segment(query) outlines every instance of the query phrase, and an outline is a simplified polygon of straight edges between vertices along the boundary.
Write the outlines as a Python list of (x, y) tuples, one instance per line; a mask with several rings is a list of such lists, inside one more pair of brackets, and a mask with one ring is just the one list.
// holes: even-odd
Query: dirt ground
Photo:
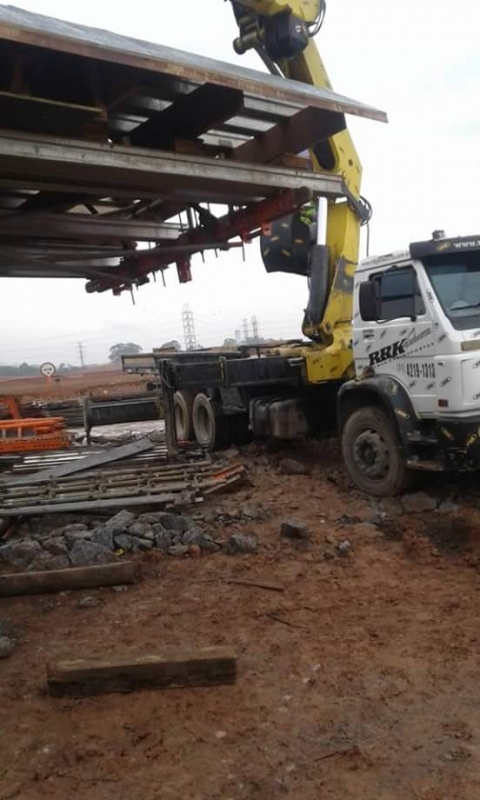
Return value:
[(148, 378), (135, 375), (129, 375), (118, 369), (107, 369), (101, 370), (88, 370), (57, 376), (49, 382), (42, 376), (7, 378), (0, 378), (0, 395), (12, 395), (20, 397), (22, 401), (41, 400), (67, 400), (94, 394), (124, 394), (137, 391), (144, 391)]
[[(227, 496), (212, 498), (203, 510), (242, 508), (261, 503), (271, 516), (265, 521), (215, 531), (223, 537), (238, 530), (256, 535), (261, 543), (257, 554), (236, 556), (213, 554), (195, 560), (143, 555), (144, 581), (120, 594), (108, 589), (1, 601), (0, 616), (19, 643), (11, 658), (0, 661), (0, 800), (53, 800), (281, 800), (477, 800), (480, 796), (480, 579), (480, 513), (473, 480), (427, 484), (428, 493), (461, 502), (459, 512), (414, 514), (382, 519), (372, 503), (354, 491), (344, 476), (335, 444), (294, 453), (314, 466), (309, 476), (278, 475), (278, 455), (261, 453), (247, 460), (252, 485)], [(146, 691), (78, 700), (50, 698), (46, 693), (45, 666), (55, 659), (155, 652), (168, 645), (187, 647), (232, 644), (238, 655), (239, 675), (235, 686), (205, 689)], [(291, 515), (309, 523), (312, 542), (295, 543), (279, 538), (280, 523)], [(229, 578), (277, 582), (285, 588), (281, 593), (226, 583)], [(79, 609), (79, 599), (91, 595), (102, 600), (97, 608)], [(347, 539), (353, 550), (342, 558), (335, 547)]]

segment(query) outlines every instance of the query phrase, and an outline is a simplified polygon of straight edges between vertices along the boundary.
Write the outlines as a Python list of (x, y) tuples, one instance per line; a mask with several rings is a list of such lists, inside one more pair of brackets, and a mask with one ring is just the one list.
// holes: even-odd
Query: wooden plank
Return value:
[(6, 482), (10, 485), (28, 485), (52, 481), (62, 477), (93, 468), (152, 450), (156, 446), (149, 438), (143, 438), (121, 446), (101, 450), (85, 457), (49, 468), (27, 476), (15, 476), (8, 477)]
[(60, 570), (20, 573), (5, 575), (0, 575), (0, 597), (37, 594), (57, 592), (65, 590), (91, 588), (116, 585), (133, 584), (140, 576), (140, 564), (131, 561), (111, 564), (90, 566)]
[(88, 696), (106, 693), (130, 692), (143, 688), (171, 688), (204, 687), (223, 684), (233, 684), (236, 679), (236, 657), (233, 648), (218, 646), (192, 650), (171, 651), (135, 657), (127, 656), (112, 659), (63, 661), (47, 666), (47, 681), (50, 694), (54, 696)]

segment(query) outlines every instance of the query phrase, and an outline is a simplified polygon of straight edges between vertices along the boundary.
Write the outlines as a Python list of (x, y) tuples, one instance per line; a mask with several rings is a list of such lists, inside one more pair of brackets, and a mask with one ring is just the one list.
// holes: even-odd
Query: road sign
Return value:
[(47, 378), (51, 378), (56, 372), (56, 368), (54, 364), (50, 362), (46, 362), (41, 365), (40, 370), (41, 374), (45, 377)]

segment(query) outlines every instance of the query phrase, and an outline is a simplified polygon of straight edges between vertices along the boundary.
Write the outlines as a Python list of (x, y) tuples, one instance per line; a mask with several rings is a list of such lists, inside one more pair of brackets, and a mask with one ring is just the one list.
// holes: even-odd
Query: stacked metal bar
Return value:
[[(146, 282), (149, 274), (176, 262), (181, 281), (190, 279), (188, 259), (192, 252), (241, 243), (234, 238), (288, 212), (315, 195), (338, 197), (345, 193), (340, 176), (311, 174), (308, 160), (297, 155), (345, 127), (345, 113), (384, 120), (383, 113), (328, 91), (164, 47), (65, 22), (7, 6), (0, 6), (0, 111), (3, 128), (0, 133), (0, 275), (81, 277), (89, 280), (89, 291), (122, 290)], [(227, 203), (230, 213), (218, 221), (208, 210), (207, 203)], [(137, 249), (137, 241), (154, 244), (152, 251)]]

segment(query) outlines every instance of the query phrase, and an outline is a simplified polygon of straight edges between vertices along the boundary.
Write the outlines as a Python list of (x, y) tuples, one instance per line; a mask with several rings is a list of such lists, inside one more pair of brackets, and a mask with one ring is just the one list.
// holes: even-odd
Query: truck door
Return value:
[(372, 273), (368, 278), (375, 283), (376, 311), (375, 320), (362, 320), (354, 340), (358, 344), (359, 354), (364, 365), (373, 369), (376, 374), (390, 375), (398, 380), (406, 389), (419, 415), (430, 415), (436, 412), (435, 353), (432, 316), (429, 306), (425, 301), (413, 264), (405, 264), (400, 267), (394, 266), (381, 272)]

